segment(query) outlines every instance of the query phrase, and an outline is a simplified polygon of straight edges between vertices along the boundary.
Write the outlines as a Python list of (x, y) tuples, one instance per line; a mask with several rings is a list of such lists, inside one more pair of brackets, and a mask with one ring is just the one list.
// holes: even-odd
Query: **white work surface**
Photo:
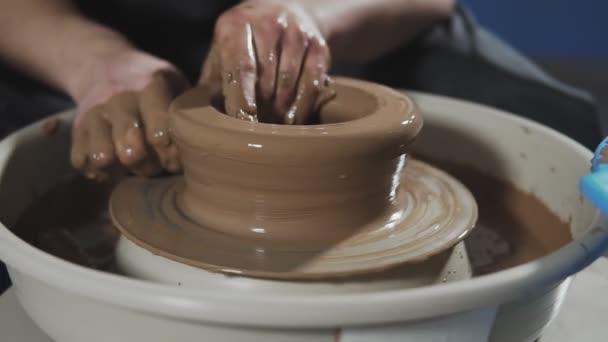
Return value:
[[(608, 341), (608, 259), (602, 258), (578, 275), (574, 281), (564, 304), (563, 310), (540, 342)], [(13, 290), (9, 289), (0, 298), (0, 341), (7, 342), (53, 342), (44, 335), (25, 314), (18, 302)]]

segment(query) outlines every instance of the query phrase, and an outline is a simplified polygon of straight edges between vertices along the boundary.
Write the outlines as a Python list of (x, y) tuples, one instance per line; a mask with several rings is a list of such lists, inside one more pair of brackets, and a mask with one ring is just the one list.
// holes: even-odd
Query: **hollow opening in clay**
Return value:
[[(307, 122), (302, 125), (289, 125), (292, 126), (316, 126), (337, 124), (357, 120), (365, 117), (377, 111), (379, 107), (379, 102), (377, 97), (363, 89), (341, 84), (333, 84), (331, 90), (323, 90), (317, 102), (317, 108), (310, 116)], [(179, 105), (184, 109), (189, 109), (206, 106), (212, 106), (218, 113), (226, 114), (224, 99), (222, 96), (211, 97), (205, 90), (198, 92), (198, 97), (194, 99), (187, 99)], [(263, 125), (274, 124), (274, 123), (259, 122), (258, 124)], [(267, 116), (260, 113), (261, 118)], [(240, 119), (229, 117), (236, 120)]]
[(334, 86), (335, 90), (335, 95), (320, 106), (319, 110), (311, 115), (311, 120), (306, 124), (311, 125), (324, 125), (340, 123), (356, 120), (367, 116), (377, 111), (379, 104), (377, 98), (371, 94), (360, 89), (337, 84)]

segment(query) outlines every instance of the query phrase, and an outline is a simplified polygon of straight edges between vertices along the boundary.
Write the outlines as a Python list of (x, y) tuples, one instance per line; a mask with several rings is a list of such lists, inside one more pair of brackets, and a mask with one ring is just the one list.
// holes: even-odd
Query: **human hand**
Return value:
[(302, 6), (295, 1), (265, 0), (247, 0), (225, 12), (216, 22), (213, 45), (203, 67), (200, 83), (210, 88), (215, 95), (223, 95), (226, 113), (231, 116), (254, 121), (291, 124), (302, 124), (306, 122), (318, 102), (321, 91), (327, 81), (327, 72), (330, 65), (330, 53), (324, 38), (313, 16)]
[(169, 105), (174, 98), (188, 86), (188, 82), (176, 68), (167, 62), (146, 54), (132, 50), (107, 56), (96, 63), (91, 63), (81, 75), (74, 97), (78, 107), (73, 129), (71, 159), (73, 166), (92, 179), (103, 179), (118, 170), (127, 169), (138, 175), (147, 176), (157, 175), (163, 171), (176, 172), (182, 170), (176, 147), (168, 133)]

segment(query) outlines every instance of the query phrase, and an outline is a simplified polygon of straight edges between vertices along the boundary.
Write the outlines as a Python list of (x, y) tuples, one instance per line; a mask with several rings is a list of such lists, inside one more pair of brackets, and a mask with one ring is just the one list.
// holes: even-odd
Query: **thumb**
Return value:
[(200, 78), (198, 83), (208, 89), (209, 89), (211, 96), (220, 96), (222, 93), (222, 85), (221, 64), (218, 49), (216, 44), (212, 42), (212, 46), (203, 64)]

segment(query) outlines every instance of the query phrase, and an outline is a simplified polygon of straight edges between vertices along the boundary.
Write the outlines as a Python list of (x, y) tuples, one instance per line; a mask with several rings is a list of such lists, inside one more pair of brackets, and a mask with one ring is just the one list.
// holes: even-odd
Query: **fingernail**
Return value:
[(128, 147), (126, 148), (125, 149), (125, 155), (130, 158), (133, 156), (134, 152), (134, 150), (132, 148)]
[(155, 132), (152, 137), (156, 146), (165, 147), (169, 146), (171, 144), (171, 140), (168, 134), (164, 130), (160, 130), (156, 132)]
[(229, 71), (228, 70), (225, 74), (224, 79), (227, 84), (230, 84), (238, 82), (234, 76), (233, 72)]
[(135, 122), (133, 126), (128, 128), (125, 134), (125, 136), (128, 141), (136, 139), (138, 139), (140, 134), (141, 134), (141, 131), (138, 125)]
[(168, 163), (167, 163), (166, 167), (165, 167), (168, 172), (172, 173), (176, 173), (180, 171), (181, 171), (181, 164), (177, 161), (172, 161)]
[(246, 109), (249, 111), (253, 112), (257, 112), (257, 107), (256, 103), (255, 94), (254, 92), (245, 91), (244, 96), (245, 101), (248, 108)]
[(268, 55), (267, 61), (272, 65), (278, 61), (277, 55), (275, 51), (273, 49)]
[(106, 156), (105, 155), (103, 152), (96, 152), (91, 154), (91, 159), (94, 161), (100, 161), (104, 160)]
[(139, 160), (145, 157), (146, 153), (145, 148), (143, 148), (143, 138), (142, 133), (140, 129), (135, 127), (130, 127), (127, 131), (125, 135), (125, 146), (124, 151), (127, 158), (133, 161)]
[(292, 105), (286, 113), (284, 117), (284, 124), (291, 125), (295, 123), (297, 109), (296, 105)]
[(325, 87), (329, 87), (333, 85), (333, 80), (330, 76), (326, 75), (325, 76), (324, 81), (324, 85)]
[(291, 80), (290, 75), (288, 72), (282, 71), (279, 74), (279, 79), (278, 84), (279, 82), (279, 87), (284, 88), (288, 88), (291, 84)]
[(129, 160), (133, 161), (137, 161), (143, 159), (147, 154), (145, 150), (140, 151), (136, 151), (134, 148), (130, 147), (126, 147), (125, 150), (125, 155)]
[(257, 114), (250, 114), (241, 109), (240, 108), (237, 114), (237, 118), (243, 120), (253, 122), (258, 122), (258, 119)]

